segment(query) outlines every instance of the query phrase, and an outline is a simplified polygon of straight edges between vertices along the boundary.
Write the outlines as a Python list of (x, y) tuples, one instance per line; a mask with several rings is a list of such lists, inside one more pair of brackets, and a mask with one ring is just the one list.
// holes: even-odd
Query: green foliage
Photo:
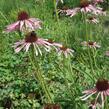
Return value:
[[(105, 51), (109, 49), (109, 40), (108, 35), (109, 37), (108, 31), (109, 25), (106, 27), (104, 23), (108, 18), (108, 16), (104, 17), (99, 16), (102, 22), (97, 25), (92, 25), (88, 24), (87, 29), (88, 37), (91, 36), (94, 41), (100, 42), (102, 48), (95, 50), (93, 56), (93, 49), (90, 53), (92, 58), (92, 64), (94, 72), (93, 73), (90, 65), (90, 61), (87, 49), (85, 49), (81, 46), (81, 42), (86, 39), (85, 27), (86, 29), (85, 24), (81, 15), (80, 14), (72, 18), (64, 16), (60, 17), (59, 22), (56, 22), (55, 16), (53, 15), (54, 7), (52, 0), (45, 0), (44, 4), (39, 0), (1, 0), (0, 3), (0, 33), (1, 31), (0, 38), (0, 95), (0, 109), (5, 108), (11, 107), (13, 109), (41, 109), (46, 102), (47, 104), (47, 100), (45, 96), (44, 92), (40, 86), (39, 82), (35, 76), (34, 70), (26, 53), (22, 52), (18, 54), (15, 54), (12, 47), (13, 43), (20, 39), (24, 39), (22, 36), (21, 38), (17, 32), (7, 34), (3, 33), (5, 26), (15, 21), (17, 17), (17, 13), (21, 10), (28, 11), (31, 16), (39, 18), (43, 21), (43, 29), (36, 31), (38, 35), (43, 37), (52, 39), (57, 42), (61, 42), (65, 45), (75, 50), (74, 57), (69, 59), (63, 59), (63, 57), (58, 57), (56, 53), (55, 54), (53, 50), (50, 54), (45, 53), (41, 58), (39, 58), (38, 62), (43, 72), (43, 76), (46, 81), (49, 88), (50, 88), (50, 92), (55, 103), (60, 103), (63, 109), (86, 109), (88, 108), (84, 101), (83, 103), (79, 98), (82, 94), (82, 91), (87, 88), (87, 89), (93, 86), (96, 80), (102, 77), (109, 79), (109, 58), (105, 56)], [(65, 0), (65, 5), (68, 5), (70, 7), (78, 6), (80, 0)], [(94, 65), (95, 60), (98, 66)], [(95, 53), (97, 53), (94, 61), (94, 57)], [(66, 81), (68, 83), (68, 87), (67, 85)]]

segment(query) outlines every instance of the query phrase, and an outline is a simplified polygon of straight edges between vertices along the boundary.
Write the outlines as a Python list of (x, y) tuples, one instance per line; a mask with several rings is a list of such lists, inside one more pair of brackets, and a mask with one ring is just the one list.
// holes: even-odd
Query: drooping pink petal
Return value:
[(86, 94), (81, 97), (79, 98), (84, 101), (84, 100), (88, 99), (88, 98), (96, 93), (96, 90), (95, 92), (88, 94)]
[(22, 48), (24, 48), (26, 44), (21, 45), (19, 48), (18, 46), (15, 50), (15, 54), (16, 53), (20, 52)]
[(36, 18), (31, 18), (27, 20), (30, 22), (34, 29), (41, 29), (42, 22), (38, 19)]
[(35, 51), (36, 56), (38, 56), (38, 51), (36, 47), (36, 44), (34, 42), (33, 44)]
[(109, 89), (105, 92), (108, 97), (109, 95)]
[(95, 87), (94, 89), (86, 90), (81, 93), (85, 94), (89, 94), (96, 91)]
[(25, 26), (26, 30), (30, 31), (34, 31), (34, 28), (31, 23), (27, 20), (25, 22)]
[(17, 47), (24, 44), (25, 42), (25, 40), (20, 40), (22, 41), (19, 41), (13, 44), (15, 45), (11, 46), (15, 48)]
[(26, 27), (24, 27), (25, 21), (20, 21), (20, 29), (19, 27), (20, 31), (24, 31), (22, 30)]
[(62, 12), (66, 12), (66, 15), (70, 15), (68, 16), (72, 17), (77, 14), (77, 12), (81, 9), (79, 8), (76, 8), (72, 9), (65, 10)]
[(27, 43), (25, 47), (26, 53), (28, 51), (31, 44), (32, 43)]
[(104, 98), (104, 94), (105, 93), (101, 92), (101, 100), (102, 104), (101, 105), (103, 109), (104, 107), (104, 102), (105, 102)]
[(35, 47), (36, 45), (38, 52), (39, 50), (39, 52), (42, 57), (42, 53), (38, 45), (36, 43)]
[(6, 27), (5, 31), (8, 32), (12, 32), (16, 30), (19, 30), (19, 21), (16, 22), (7, 26)]

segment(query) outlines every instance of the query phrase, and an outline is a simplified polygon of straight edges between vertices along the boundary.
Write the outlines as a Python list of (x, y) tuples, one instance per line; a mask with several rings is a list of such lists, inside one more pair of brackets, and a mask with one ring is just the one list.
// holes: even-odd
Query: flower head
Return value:
[(96, 15), (106, 15), (106, 14), (105, 10), (104, 12), (102, 8), (98, 7), (97, 7), (87, 0), (81, 0), (80, 5), (78, 7), (71, 9), (64, 10), (60, 10), (61, 13), (67, 13), (65, 14), (71, 17), (77, 14), (78, 12), (89, 13)]
[(97, 18), (93, 17), (89, 17), (86, 21), (90, 23), (94, 23), (95, 24), (99, 23), (99, 20)]
[(91, 48), (100, 48), (101, 46), (95, 42), (91, 41), (87, 41), (89, 42), (85, 41), (81, 43), (83, 46), (87, 46)]
[(39, 19), (35, 18), (30, 18), (27, 12), (23, 11), (22, 11), (18, 13), (18, 17), (16, 22), (7, 26), (6, 27), (5, 31), (8, 32), (12, 32), (18, 30), (16, 31), (28, 32), (33, 31), (37, 29), (41, 29), (41, 25), (42, 23)]
[(89, 6), (90, 2), (87, 0), (81, 0), (80, 3), (80, 7), (83, 8)]
[[(80, 2), (80, 11), (86, 13), (89, 12), (96, 15), (106, 15), (106, 12), (104, 12), (103, 9), (92, 4), (91, 2), (88, 1), (88, 0), (81, 0), (81, 2)], [(98, 0), (100, 2), (100, 0)], [(96, 1), (97, 1), (97, 0)]]
[(13, 47), (15, 48), (15, 52), (17, 53), (21, 51), (23, 49), (27, 52), (29, 49), (31, 45), (33, 48), (34, 48), (36, 56), (38, 55), (38, 52), (41, 56), (42, 54), (41, 48), (44, 48), (48, 53), (50, 49), (50, 44), (44, 39), (37, 37), (36, 33), (33, 31), (29, 33), (28, 33), (25, 38), (26, 39), (24, 39), (20, 41), (15, 43)]
[(88, 0), (81, 0), (80, 4), (79, 8), (80, 6), (80, 11), (83, 12), (87, 12), (85, 13), (90, 12), (91, 12), (93, 7)]
[(68, 55), (73, 56), (74, 50), (68, 48), (64, 46), (62, 46), (57, 49), (58, 55), (62, 55), (61, 54), (65, 55), (66, 59), (68, 56)]
[(97, 15), (102, 15), (106, 16), (106, 12), (103, 8), (97, 7), (95, 8), (93, 8), (92, 14)]
[(65, 10), (66, 14), (67, 15), (71, 17), (75, 15), (79, 12), (80, 8), (75, 8), (73, 9), (69, 9)]
[(80, 97), (82, 100), (86, 100), (87, 99), (91, 96), (95, 94), (97, 94), (97, 97), (95, 99), (95, 103), (96, 103), (100, 95), (101, 99), (101, 103), (102, 105), (100, 106), (104, 107), (105, 97), (108, 96), (109, 96), (109, 81), (105, 79), (99, 79), (96, 83), (95, 87), (92, 89), (83, 91), (84, 96)]
[(29, 19), (29, 16), (27, 12), (23, 11), (22, 11), (18, 13), (18, 20), (25, 20)]

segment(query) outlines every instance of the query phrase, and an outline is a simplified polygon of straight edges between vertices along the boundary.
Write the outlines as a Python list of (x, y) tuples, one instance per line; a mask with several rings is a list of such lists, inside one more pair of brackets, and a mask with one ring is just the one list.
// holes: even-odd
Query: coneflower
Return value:
[(87, 0), (83, 0), (81, 1), (79, 6), (73, 9), (61, 10), (60, 11), (60, 12), (65, 13), (67, 13), (65, 14), (71, 17), (77, 14), (78, 12), (89, 13), (97, 15), (106, 15), (106, 13), (102, 8), (98, 7), (97, 7)]
[(88, 17), (90, 18), (86, 19), (87, 22), (96, 24), (100, 22), (99, 21), (96, 17)]
[(109, 96), (109, 81), (105, 79), (99, 79), (96, 83), (95, 87), (92, 89), (83, 91), (84, 96), (80, 97), (82, 101), (83, 100), (86, 100), (91, 96), (95, 94), (97, 94), (96, 99), (95, 97), (95, 102), (97, 102), (97, 101), (100, 96), (101, 100), (101, 104), (103, 105), (101, 105), (103, 109), (104, 105), (104, 104), (106, 96)]
[(29, 33), (28, 33), (25, 38), (26, 39), (24, 39), (20, 41), (15, 43), (13, 47), (15, 48), (15, 52), (17, 53), (21, 51), (23, 49), (27, 52), (29, 49), (31, 45), (34, 49), (37, 57), (38, 54), (42, 55), (41, 47), (42, 48), (44, 48), (48, 53), (50, 49), (50, 45), (52, 45), (44, 39), (42, 38), (37, 37), (36, 33), (33, 31)]
[(7, 26), (6, 27), (5, 31), (8, 32), (12, 32), (18, 30), (16, 31), (26, 32), (29, 31), (27, 32), (33, 31), (37, 29), (41, 29), (41, 24), (42, 24), (41, 20), (40, 20), (37, 18), (30, 18), (27, 12), (23, 11), (22, 11), (18, 13), (18, 17), (16, 22)]
[(68, 55), (73, 56), (74, 50), (71, 49), (66, 47), (67, 46), (62, 46), (58, 48), (57, 51), (57, 52), (59, 56), (62, 55), (64, 55), (67, 59)]
[(91, 48), (100, 48), (101, 47), (97, 42), (89, 41), (85, 41), (81, 43), (83, 46), (87, 46)]

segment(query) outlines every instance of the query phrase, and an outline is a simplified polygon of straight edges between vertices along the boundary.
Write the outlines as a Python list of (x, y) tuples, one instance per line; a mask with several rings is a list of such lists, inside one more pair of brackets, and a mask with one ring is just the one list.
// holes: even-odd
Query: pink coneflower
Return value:
[(109, 56), (109, 51), (106, 51), (105, 55), (108, 56)]
[(66, 12), (66, 16), (67, 15), (71, 17), (75, 15), (79, 12), (80, 8), (76, 8), (72, 9), (68, 9), (63, 12)]
[(97, 18), (93, 17), (89, 17), (86, 21), (90, 23), (94, 23), (95, 24), (99, 23), (99, 20)]
[(44, 48), (48, 53), (50, 49), (50, 45), (49, 42), (48, 42), (45, 40), (36, 36), (36, 33), (33, 31), (31, 32), (30, 33), (26, 35), (25, 39), (15, 43), (13, 47), (15, 48), (15, 52), (17, 53), (21, 51), (23, 49), (27, 52), (29, 49), (31, 45), (33, 48), (34, 48), (36, 56), (37, 56), (39, 52), (41, 56), (42, 54), (42, 52), (40, 48)]
[(104, 107), (105, 97), (108, 96), (109, 96), (109, 81), (105, 79), (99, 79), (96, 83), (96, 84), (95, 88), (88, 90), (83, 91), (83, 94), (86, 94), (84, 96), (80, 97), (82, 100), (86, 100), (91, 96), (95, 94), (97, 94), (97, 97), (95, 98), (95, 102), (97, 102), (99, 97), (101, 97), (101, 102), (102, 106), (101, 104), (102, 108)]
[(106, 16), (106, 12), (103, 8), (97, 7), (95, 8), (93, 8), (92, 14), (97, 15), (102, 15)]
[(78, 12), (89, 13), (97, 15), (106, 15), (106, 14), (105, 10), (104, 12), (102, 8), (98, 7), (94, 6), (96, 5), (90, 4), (92, 3), (87, 0), (83, 0), (80, 2), (80, 6), (73, 9), (61, 10), (59, 11), (62, 13), (67, 13), (65, 14), (71, 17), (77, 14)]
[(46, 104), (43, 109), (61, 109), (61, 106), (58, 104)]
[(87, 12), (85, 13), (90, 12), (91, 12), (94, 7), (92, 6), (88, 0), (82, 0), (80, 3), (80, 11), (83, 12)]
[(68, 56), (68, 55), (73, 56), (74, 50), (68, 48), (64, 46), (62, 46), (57, 49), (57, 50), (59, 57), (61, 54), (65, 55), (66, 59)]
[(85, 41), (81, 43), (83, 46), (87, 46), (91, 48), (100, 48), (101, 46), (95, 42), (91, 41), (87, 41), (89, 42)]
[(39, 19), (35, 18), (30, 18), (28, 14), (24, 11), (22, 11), (18, 13), (18, 17), (17, 22), (14, 23), (7, 26), (6, 27), (5, 31), (8, 32), (12, 32), (18, 30), (16, 31), (21, 31), (25, 32), (28, 31), (26, 32), (33, 31), (36, 29), (41, 29), (41, 25), (42, 23)]

